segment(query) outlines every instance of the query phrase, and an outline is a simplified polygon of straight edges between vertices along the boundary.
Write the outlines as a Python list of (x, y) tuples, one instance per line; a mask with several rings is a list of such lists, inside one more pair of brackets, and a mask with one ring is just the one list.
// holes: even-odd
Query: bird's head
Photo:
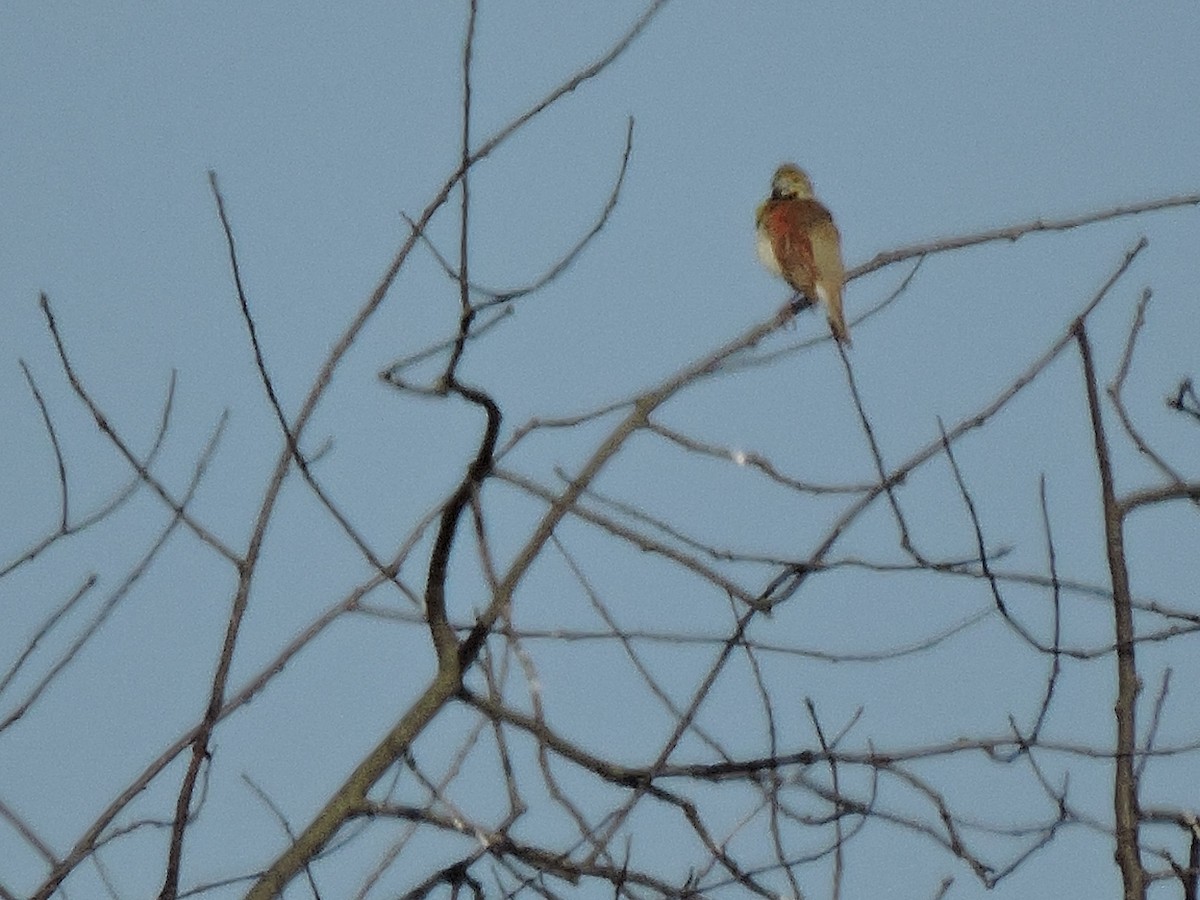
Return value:
[(794, 164), (787, 163), (780, 166), (776, 171), (772, 180), (772, 196), (779, 199), (796, 198), (813, 198), (813, 187), (806, 173)]

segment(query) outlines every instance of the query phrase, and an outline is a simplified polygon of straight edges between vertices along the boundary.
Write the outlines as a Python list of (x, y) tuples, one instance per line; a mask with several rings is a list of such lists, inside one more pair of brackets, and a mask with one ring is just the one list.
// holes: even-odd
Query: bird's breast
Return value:
[(764, 221), (758, 226), (756, 246), (758, 256), (763, 265), (775, 275), (782, 276), (782, 269), (776, 257), (772, 239), (766, 227)]

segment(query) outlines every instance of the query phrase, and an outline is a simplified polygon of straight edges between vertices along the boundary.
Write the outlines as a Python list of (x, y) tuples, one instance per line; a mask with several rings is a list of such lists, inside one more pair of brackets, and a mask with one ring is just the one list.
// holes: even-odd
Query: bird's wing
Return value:
[(845, 273), (840, 244), (840, 236), (828, 211), (817, 203), (808, 201), (819, 208), (822, 215), (814, 215), (812, 223), (808, 230), (815, 267), (814, 280), (840, 293), (845, 280)]
[(813, 277), (815, 294), (825, 307), (831, 329), (836, 339), (846, 346), (850, 346), (850, 338), (845, 322), (841, 295), (845, 279), (845, 274), (840, 245), (840, 236), (828, 211), (816, 201), (808, 201), (814, 208), (809, 210), (810, 220), (808, 231), (815, 269)]
[(769, 200), (765, 200), (759, 204), (756, 210), (755, 219), (756, 227), (762, 227), (766, 213), (771, 201)]

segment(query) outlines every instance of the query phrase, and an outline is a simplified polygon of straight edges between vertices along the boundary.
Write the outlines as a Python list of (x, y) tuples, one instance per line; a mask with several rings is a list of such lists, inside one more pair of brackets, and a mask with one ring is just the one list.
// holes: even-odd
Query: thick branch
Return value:
[(1118, 694), (1115, 709), (1117, 735), (1114, 793), (1116, 860), (1121, 870), (1126, 900), (1145, 900), (1145, 874), (1139, 855), (1139, 819), (1137, 778), (1134, 769), (1134, 755), (1136, 748), (1136, 701), (1140, 686), (1136, 668), (1132, 603), (1124, 547), (1122, 509), (1116, 498), (1110, 457), (1102, 420), (1097, 383), (1090, 345), (1082, 318), (1075, 323), (1074, 333), (1077, 339), (1083, 366), (1097, 462), (1101, 484), (1107, 556), (1112, 584), (1117, 658)]

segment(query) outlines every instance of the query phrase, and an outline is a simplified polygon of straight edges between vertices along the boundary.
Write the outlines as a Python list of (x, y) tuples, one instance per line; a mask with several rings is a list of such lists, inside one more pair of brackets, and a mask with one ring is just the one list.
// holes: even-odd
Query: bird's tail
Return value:
[(816, 291), (821, 302), (825, 308), (829, 325), (834, 338), (840, 343), (849, 348), (852, 344), (844, 316), (840, 291), (828, 291), (824, 285), (818, 285)]

